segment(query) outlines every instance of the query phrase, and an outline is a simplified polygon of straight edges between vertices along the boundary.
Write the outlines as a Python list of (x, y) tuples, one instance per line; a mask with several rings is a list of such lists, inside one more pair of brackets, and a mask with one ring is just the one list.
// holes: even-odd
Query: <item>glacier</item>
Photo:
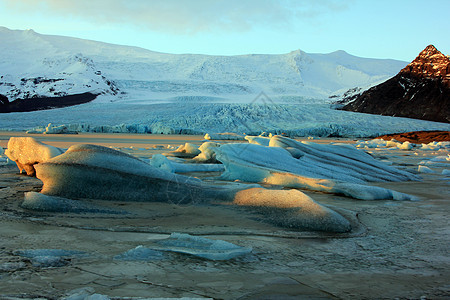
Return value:
[(22, 97), (62, 95), (89, 92), (99, 95), (94, 101), (77, 106), (41, 111), (2, 114), (0, 121), (0, 130), (30, 130), (34, 132), (58, 133), (73, 132), (106, 132), (172, 134), (208, 134), (212, 137), (216, 133), (229, 132), (241, 135), (258, 135), (262, 132), (292, 136), (319, 136), (374, 137), (382, 134), (418, 130), (450, 130), (450, 125), (403, 118), (369, 115), (335, 110), (330, 103), (336, 100), (336, 96), (356, 87), (364, 89), (393, 77), (407, 62), (356, 57), (342, 51), (325, 54), (306, 53), (300, 50), (278, 55), (264, 55), (212, 56), (188, 54), (178, 55), (154, 52), (149, 50), (66, 37), (40, 34), (30, 30), (11, 30), (0, 26), (0, 50), (2, 54), (0, 86), (0, 93), (8, 96), (10, 101)]

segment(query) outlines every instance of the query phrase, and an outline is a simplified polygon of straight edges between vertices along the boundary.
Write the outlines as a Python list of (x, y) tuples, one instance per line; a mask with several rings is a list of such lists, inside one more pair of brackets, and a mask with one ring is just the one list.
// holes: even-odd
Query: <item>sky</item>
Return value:
[(450, 12), (450, 0), (258, 0), (0, 0), (0, 25), (12, 29), (32, 29), (41, 34), (63, 35), (124, 45), (136, 46), (159, 52), (220, 55), (261, 54), (281, 54), (300, 49), (308, 53), (328, 53), (338, 50), (343, 50), (353, 55), (371, 58), (389, 58), (411, 62), (428, 44), (433, 44), (446, 55), (450, 54), (449, 16)]

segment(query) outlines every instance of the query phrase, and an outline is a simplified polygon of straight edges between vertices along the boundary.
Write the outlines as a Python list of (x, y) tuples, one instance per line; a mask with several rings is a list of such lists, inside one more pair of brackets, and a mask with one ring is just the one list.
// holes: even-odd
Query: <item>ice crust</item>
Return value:
[(239, 256), (245, 255), (251, 253), (252, 248), (241, 247), (231, 243), (221, 240), (214, 240), (202, 237), (194, 236), (188, 234), (178, 233), (172, 233), (168, 239), (163, 240), (156, 242), (159, 246), (158, 249), (161, 250), (181, 253), (188, 254), (211, 260), (229, 260)]
[(9, 159), (15, 161), (20, 171), (25, 170), (28, 175), (34, 175), (35, 173), (34, 165), (38, 163), (43, 162), (49, 159), (59, 155), (62, 153), (62, 150), (52, 146), (44, 144), (38, 141), (31, 137), (11, 137), (8, 142), (7, 148), (5, 152)]

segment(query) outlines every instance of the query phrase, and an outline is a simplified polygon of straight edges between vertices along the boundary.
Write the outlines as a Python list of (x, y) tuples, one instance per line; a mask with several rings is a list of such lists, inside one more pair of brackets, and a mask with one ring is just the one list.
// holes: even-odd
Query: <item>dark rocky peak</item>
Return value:
[(428, 45), (410, 64), (400, 71), (400, 74), (409, 74), (415, 77), (424, 78), (433, 78), (442, 80), (446, 82), (446, 85), (450, 85), (450, 58), (443, 54), (432, 45)]

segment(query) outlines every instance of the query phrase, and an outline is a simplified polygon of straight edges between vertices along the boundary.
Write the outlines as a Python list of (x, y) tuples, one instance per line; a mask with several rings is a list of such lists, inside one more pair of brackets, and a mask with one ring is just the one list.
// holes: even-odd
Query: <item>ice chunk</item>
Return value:
[(227, 133), (209, 133), (205, 134), (204, 139), (207, 140), (244, 140), (244, 135), (233, 133), (225, 132)]
[(221, 164), (205, 164), (183, 163), (179, 163), (174, 161), (170, 161), (168, 158), (161, 154), (155, 154), (150, 161), (151, 165), (169, 172), (181, 173), (198, 172), (219, 172), (224, 171), (224, 166)]
[(265, 146), (269, 146), (270, 140), (270, 138), (257, 136), (245, 136), (245, 140), (246, 140), (251, 144), (255, 144)]
[(200, 154), (195, 157), (194, 158), (195, 161), (202, 162), (216, 162), (216, 158), (214, 149), (221, 146), (219, 143), (211, 142), (205, 142), (198, 148), (201, 152)]
[(350, 223), (344, 217), (332, 210), (324, 206), (319, 204), (305, 194), (297, 190), (272, 190), (257, 188), (253, 188), (237, 192), (233, 203), (243, 206), (253, 207), (263, 212), (271, 222), (283, 227), (302, 228), (318, 231), (341, 232), (345, 232), (350, 231), (351, 227)]
[(110, 300), (111, 298), (105, 295), (100, 294), (96, 293), (94, 289), (90, 287), (86, 287), (77, 289), (71, 291), (66, 294), (67, 296), (60, 299), (64, 300)]
[(431, 142), (427, 144), (422, 144), (420, 148), (422, 150), (428, 150), (435, 151), (441, 149), (445, 144), (444, 145), (441, 141), (440, 143), (436, 142)]
[(201, 152), (196, 145), (189, 143), (185, 143), (185, 144), (179, 147), (176, 151), (176, 152), (180, 152), (184, 153), (191, 154), (194, 156), (195, 156), (201, 153)]
[(175, 172), (175, 169), (172, 162), (167, 159), (167, 157), (161, 154), (154, 154), (150, 160), (149, 159), (149, 164), (155, 167), (168, 172), (173, 173)]
[(161, 250), (181, 253), (193, 255), (195, 256), (212, 260), (229, 260), (239, 256), (245, 255), (251, 252), (252, 248), (243, 247), (221, 240), (214, 240), (202, 237), (193, 236), (188, 234), (176, 233), (172, 233), (170, 237), (167, 239), (156, 242), (159, 246), (155, 249)]
[(419, 165), (418, 168), (418, 172), (423, 173), (435, 173), (432, 169), (428, 167), (423, 165)]
[(412, 150), (412, 149), (415, 144), (410, 143), (409, 141), (406, 141), (404, 142), (400, 145), (398, 147), (399, 149), (404, 150)]
[(416, 199), (411, 196), (382, 188), (364, 185), (365, 181), (389, 181), (410, 180), (418, 178), (413, 175), (378, 162), (370, 156), (357, 150), (346, 147), (319, 145), (311, 143), (296, 145), (297, 142), (286, 138), (272, 137), (271, 145), (289, 146), (294, 147), (305, 154), (297, 160), (289, 152), (279, 147), (266, 147), (249, 144), (228, 144), (216, 149), (216, 156), (225, 166), (225, 171), (221, 177), (226, 180), (238, 180), (278, 185), (346, 195), (357, 199), (370, 200), (382, 199), (411, 200)]
[(201, 152), (196, 145), (189, 143), (185, 143), (185, 144), (180, 146), (174, 151), (166, 153), (163, 154), (167, 156), (186, 158), (192, 158), (196, 156), (201, 153)]
[[(218, 203), (224, 202), (228, 203), (233, 202), (240, 191), (257, 187), (260, 189), (259, 199), (266, 197), (266, 202), (271, 201), (275, 203), (269, 207), (281, 218), (284, 212), (289, 216), (283, 224), (291, 228), (297, 228), (302, 223), (301, 218), (311, 219), (311, 215), (307, 210), (295, 209), (295, 212), (278, 207), (271, 191), (263, 189), (256, 185), (248, 185), (233, 183), (226, 185), (217, 185), (207, 184), (197, 179), (163, 171), (127, 154), (111, 149), (99, 146), (89, 145), (77, 145), (69, 148), (67, 152), (46, 162), (36, 165), (37, 177), (44, 182), (42, 194), (70, 198), (82, 198), (127, 201), (155, 201), (181, 204), (213, 202)], [(323, 229), (317, 226), (317, 230), (340, 231), (347, 226), (338, 226), (334, 229), (327, 225), (335, 221), (323, 223)], [(277, 193), (286, 193), (285, 197), (300, 198), (304, 197), (301, 192), (278, 191)], [(264, 147), (263, 148), (284, 151), (290, 158), (294, 159), (285, 149)], [(330, 219), (337, 219), (331, 214), (327, 214)], [(263, 146), (243, 144), (241, 145), (262, 147)], [(318, 216), (320, 220), (324, 219), (323, 215)], [(241, 206), (241, 202), (234, 203)]]
[(402, 150), (411, 150), (407, 148), (411, 148), (416, 145), (415, 144), (411, 144), (408, 142), (407, 144), (403, 143), (403, 144), (394, 139), (389, 140), (391, 141), (386, 141), (382, 139), (372, 139), (374, 140), (364, 141), (359, 141), (356, 143), (356, 147), (359, 148), (399, 148), (403, 147), (404, 149)]
[(448, 169), (443, 169), (441, 174), (444, 175), (450, 175), (450, 170)]
[(91, 145), (75, 145), (70, 147), (66, 153), (36, 166), (36, 176), (44, 182), (42, 193), (44, 194), (69, 198), (80, 198), (131, 201), (175, 201), (177, 203), (193, 203), (194, 199), (201, 198), (204, 190), (200, 180), (180, 175), (169, 173), (154, 167), (130, 155), (106, 147)]
[[(273, 136), (270, 142), (270, 147), (294, 148), (306, 154), (302, 158), (292, 161), (295, 164), (290, 167), (284, 167), (290, 163), (283, 163), (283, 170), (301, 175), (312, 175), (311, 177), (330, 179), (335, 179), (358, 183), (362, 183), (368, 181), (394, 181), (417, 180), (419, 179), (411, 173), (394, 168), (378, 161), (368, 154), (364, 152), (351, 147), (335, 145), (326, 145), (309, 142), (299, 142), (285, 137), (277, 136)], [(271, 166), (280, 165), (280, 160), (275, 158), (271, 162)]]
[(140, 245), (135, 248), (127, 251), (114, 257), (115, 260), (134, 261), (143, 261), (156, 260), (160, 260), (164, 258), (164, 253), (160, 251), (154, 250)]
[(59, 197), (46, 195), (41, 193), (33, 192), (26, 192), (24, 195), (24, 200), (21, 206), (23, 208), (37, 211), (58, 212), (83, 213), (99, 213), (120, 214), (125, 213), (115, 210), (107, 209), (96, 205), (83, 202), (79, 200), (75, 200)]
[(34, 165), (38, 163), (46, 161), (49, 159), (59, 155), (62, 153), (62, 150), (52, 146), (44, 144), (35, 140), (34, 138), (30, 137), (11, 137), (8, 143), (7, 149), (4, 153), (13, 161), (15, 161), (20, 171), (25, 170), (28, 175), (33, 176), (35, 173)]
[(14, 254), (24, 257), (30, 258), (32, 262), (33, 266), (40, 267), (60, 267), (68, 264), (68, 258), (73, 257), (82, 257), (87, 255), (87, 253), (82, 251), (69, 250), (57, 249), (38, 249), (36, 250), (20, 250), (14, 251)]

